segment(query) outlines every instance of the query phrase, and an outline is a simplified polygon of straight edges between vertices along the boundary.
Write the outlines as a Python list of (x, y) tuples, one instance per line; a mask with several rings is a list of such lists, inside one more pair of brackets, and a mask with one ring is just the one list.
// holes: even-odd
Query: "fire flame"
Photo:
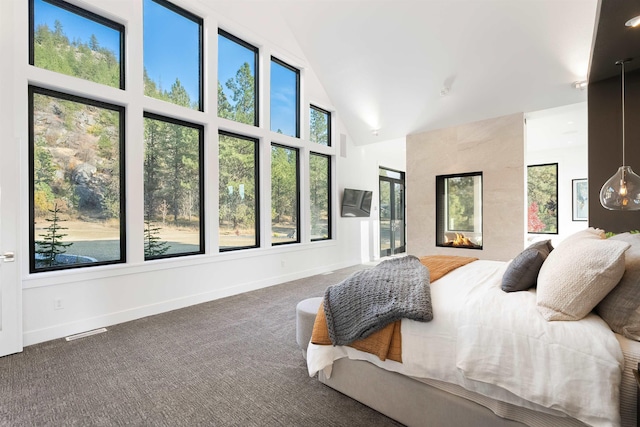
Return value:
[(460, 246), (471, 247), (475, 246), (473, 242), (471, 242), (471, 240), (460, 233), (456, 233), (456, 238), (452, 241), (450, 242), (452, 246)]

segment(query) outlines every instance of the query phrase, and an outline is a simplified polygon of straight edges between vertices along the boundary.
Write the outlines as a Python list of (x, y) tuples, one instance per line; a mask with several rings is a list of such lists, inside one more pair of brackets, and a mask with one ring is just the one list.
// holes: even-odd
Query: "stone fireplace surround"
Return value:
[[(473, 256), (481, 259), (508, 260), (514, 257), (524, 248), (526, 223), (525, 206), (525, 136), (524, 113), (510, 115), (407, 136), (407, 167), (406, 184), (407, 222), (407, 253), (419, 256), (434, 254)], [(483, 245), (482, 250), (436, 246), (436, 176), (456, 174), (462, 171), (483, 171)]]

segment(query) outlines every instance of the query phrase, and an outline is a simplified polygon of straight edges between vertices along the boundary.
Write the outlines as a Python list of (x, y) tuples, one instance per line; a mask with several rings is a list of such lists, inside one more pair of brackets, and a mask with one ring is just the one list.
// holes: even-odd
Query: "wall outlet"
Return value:
[(55, 299), (54, 300), (54, 310), (59, 310), (64, 308), (62, 299), (61, 298), (57, 298)]

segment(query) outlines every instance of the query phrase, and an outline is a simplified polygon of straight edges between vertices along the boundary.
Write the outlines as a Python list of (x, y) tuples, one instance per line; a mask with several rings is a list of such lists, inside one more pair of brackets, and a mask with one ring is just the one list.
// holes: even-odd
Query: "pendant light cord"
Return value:
[(625, 158), (625, 64), (625, 60), (621, 61), (622, 73), (622, 160), (623, 158), (622, 165), (626, 167)]

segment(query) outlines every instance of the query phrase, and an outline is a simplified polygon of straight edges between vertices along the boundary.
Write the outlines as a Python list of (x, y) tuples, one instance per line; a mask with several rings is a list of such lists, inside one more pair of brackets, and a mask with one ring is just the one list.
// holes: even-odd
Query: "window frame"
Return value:
[[(125, 26), (102, 16), (61, 0), (40, 0), (44, 2), (97, 23), (118, 31), (120, 35), (119, 39), (120, 59), (119, 63), (120, 73), (120, 83), (118, 89), (125, 90), (126, 86), (125, 69), (126, 71), (125, 60), (126, 56), (125, 47)], [(30, 65), (35, 66), (35, 7), (34, 0), (29, 0), (29, 34), (28, 38), (29, 42), (28, 52)], [(72, 76), (84, 80), (80, 77)], [(48, 71), (57, 72), (52, 70)], [(92, 83), (101, 84), (95, 82)]]
[[(300, 100), (301, 96), (300, 91), (300, 70), (295, 67), (290, 65), (274, 56), (271, 56), (270, 63), (274, 62), (283, 67), (286, 68), (295, 73), (296, 77), (296, 85), (295, 108), (295, 118), (296, 122), (295, 129), (295, 133), (292, 137), (296, 138), (300, 138), (300, 130), (301, 126), (300, 119)], [(272, 94), (270, 90), (269, 98), (271, 103)], [(269, 128), (273, 133), (276, 130), (271, 129), (271, 122)], [(270, 110), (270, 117), (272, 117), (272, 113)], [(288, 135), (284, 134), (287, 136), (292, 136)]]
[[(296, 234), (296, 238), (294, 241), (276, 242), (271, 242), (271, 246), (279, 246), (299, 243), (301, 242), (300, 233), (301, 228), (300, 219), (301, 208), (300, 203), (301, 198), (300, 161), (300, 149), (271, 141), (270, 148), (275, 147), (281, 148), (294, 151), (296, 154), (296, 229), (295, 227)], [(270, 176), (271, 180), (270, 185), (273, 186), (273, 173), (272, 175), (273, 166), (271, 166)], [(271, 235), (273, 232), (273, 221), (271, 218), (270, 228)], [(270, 202), (272, 205), (273, 196), (272, 194)], [(272, 152), (270, 149), (270, 156)]]
[[(327, 119), (327, 147), (332, 147), (332, 115), (330, 111), (323, 109), (312, 104), (310, 104), (310, 110), (314, 110), (318, 112), (326, 115)], [(316, 141), (311, 141), (312, 142), (324, 146), (324, 144), (321, 144)], [(311, 129), (310, 123), (308, 128)], [(310, 115), (311, 118), (311, 112)]]
[[(327, 162), (327, 209), (327, 238), (311, 238), (310, 241), (312, 242), (323, 241), (332, 239), (332, 227), (333, 223), (332, 218), (332, 197), (331, 193), (332, 185), (332, 167), (331, 163), (332, 159), (332, 156), (327, 154), (318, 153), (310, 151), (309, 154), (309, 161), (311, 162), (312, 156), (316, 156), (326, 158)], [(312, 208), (311, 197), (312, 196), (311, 189), (311, 185), (309, 185), (309, 207)], [(312, 219), (310, 215), (310, 225), (313, 225), (311, 221)], [(309, 172), (311, 172), (311, 165), (309, 168)]]
[[(28, 135), (29, 145), (28, 149), (29, 179), (29, 274), (51, 271), (56, 271), (116, 264), (122, 264), (127, 262), (126, 245), (126, 230), (127, 226), (126, 209), (126, 158), (125, 143), (126, 127), (125, 123), (126, 117), (126, 111), (125, 107), (81, 96), (74, 95), (29, 84), (28, 89)], [(64, 266), (47, 267), (35, 269), (35, 208), (34, 204), (35, 184), (33, 177), (35, 172), (35, 143), (34, 120), (34, 94), (39, 94), (52, 97), (114, 111), (120, 115), (119, 126), (119, 164), (120, 188), (119, 213), (120, 258), (116, 260), (103, 261), (87, 264), (72, 264)]]
[[(260, 72), (259, 48), (222, 29), (218, 27), (218, 35), (226, 38), (231, 41), (236, 43), (245, 48), (254, 52), (254, 122), (252, 126), (259, 127), (260, 123), (259, 104), (260, 106), (259, 80)], [(220, 60), (219, 53), (216, 64), (219, 68)]]
[[(203, 254), (205, 253), (205, 204), (205, 180), (204, 169), (205, 165), (204, 134), (204, 126), (199, 124), (192, 123), (182, 120), (146, 111), (143, 111), (143, 120), (146, 118), (159, 121), (190, 128), (195, 129), (199, 131), (198, 143), (199, 159), (198, 158), (199, 166), (198, 178), (199, 180), (199, 229), (200, 249), (196, 251), (169, 254), (165, 254), (157, 256), (149, 257), (143, 254), (145, 262), (160, 259), (173, 258)], [(145, 219), (145, 213), (146, 207), (143, 200), (143, 222)], [(144, 190), (144, 179), (143, 177), (143, 192)], [(143, 131), (143, 141), (144, 139), (144, 129)], [(144, 173), (144, 165), (143, 167), (143, 175)]]
[[(484, 181), (482, 171), (442, 175), (436, 175), (436, 246), (441, 247), (479, 250), (483, 250), (484, 242)], [(474, 247), (468, 246), (453, 246), (445, 244), (445, 234), (450, 232), (457, 233), (457, 230), (449, 230), (449, 215), (448, 180), (455, 178), (466, 178), (469, 177), (479, 177), (480, 193), (480, 205), (479, 212), (480, 216), (479, 227), (479, 231), (474, 230), (472, 231), (462, 231), (465, 233), (479, 233), (482, 243), (478, 244), (473, 242)], [(474, 197), (474, 203), (476, 202)]]
[[(260, 233), (261, 229), (260, 192), (260, 142), (258, 138), (239, 134), (218, 128), (218, 137), (221, 135), (227, 136), (233, 138), (238, 138), (248, 140), (254, 142), (254, 177), (255, 181), (254, 185), (255, 215), (255, 222), (254, 226), (255, 230), (255, 245), (245, 246), (223, 247), (218, 244), (218, 252), (221, 253), (242, 250), (258, 248), (261, 246), (261, 237)], [(217, 156), (218, 160), (218, 175), (220, 172), (220, 155), (218, 150)], [(218, 203), (218, 214), (220, 210), (220, 206)], [(220, 194), (218, 194), (218, 199), (219, 201)], [(219, 225), (217, 228), (219, 234)]]
[[(198, 108), (194, 111), (204, 112), (204, 96), (205, 92), (204, 83), (204, 19), (197, 15), (172, 3), (167, 0), (148, 0), (168, 9), (173, 12), (178, 14), (187, 19), (192, 21), (198, 25), (198, 73), (199, 93)], [(144, 70), (144, 37), (142, 37), (143, 53), (142, 61)], [(144, 24), (144, 11), (142, 21)], [(144, 83), (143, 85), (143, 92), (144, 90)]]

